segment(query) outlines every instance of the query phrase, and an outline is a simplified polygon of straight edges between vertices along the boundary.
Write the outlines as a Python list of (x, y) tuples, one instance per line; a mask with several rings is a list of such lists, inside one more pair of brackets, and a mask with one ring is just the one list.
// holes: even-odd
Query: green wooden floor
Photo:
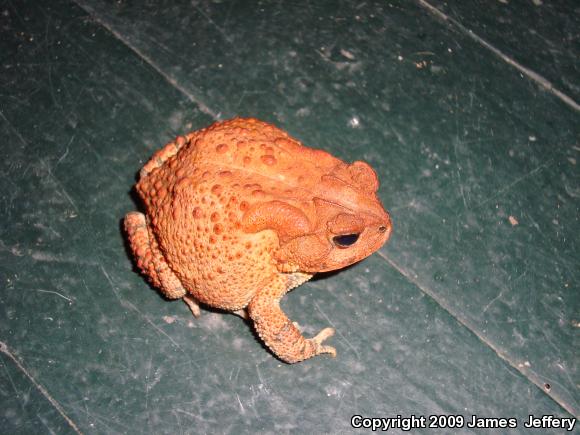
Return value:
[[(375, 417), (450, 415), (517, 418), (517, 429), (416, 429), (411, 433), (568, 433), (562, 429), (525, 429), (529, 415), (580, 416), (580, 230), (580, 11), (575, 1), (338, 1), (210, 1), (0, 0), (0, 430), (9, 433), (365, 433), (350, 426), (352, 415)], [(348, 161), (365, 159), (377, 170), (381, 182), (380, 195), (394, 222), (393, 239), (374, 256), (340, 273), (323, 276), (296, 289), (283, 300), (283, 307), (308, 335), (333, 325), (338, 358), (319, 357), (297, 365), (283, 364), (265, 350), (242, 319), (208, 310), (196, 321), (182, 302), (165, 302), (134, 270), (121, 234), (121, 218), (136, 206), (129, 192), (139, 169), (155, 150), (175, 136), (237, 115), (257, 117), (280, 126), (309, 146), (323, 148)]]

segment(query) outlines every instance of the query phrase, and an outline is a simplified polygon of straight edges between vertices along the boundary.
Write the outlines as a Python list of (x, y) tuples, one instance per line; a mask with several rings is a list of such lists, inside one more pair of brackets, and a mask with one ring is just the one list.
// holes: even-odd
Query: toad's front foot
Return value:
[(334, 335), (335, 331), (333, 328), (327, 327), (322, 330), (314, 337), (310, 340), (315, 344), (316, 354), (322, 354), (324, 353), (329, 354), (335, 358), (337, 353), (335, 348), (331, 346), (323, 345), (322, 346), (322, 342), (328, 338)]
[(279, 298), (286, 290), (286, 279), (281, 279), (272, 283), (266, 288), (256, 294), (248, 306), (248, 314), (254, 325), (259, 336), (278, 358), (289, 363), (295, 363), (320, 354), (329, 354), (336, 357), (336, 351), (334, 347), (321, 344), (335, 333), (333, 328), (326, 328), (314, 337), (308, 339), (303, 336), (295, 324), (284, 314), (279, 305)]

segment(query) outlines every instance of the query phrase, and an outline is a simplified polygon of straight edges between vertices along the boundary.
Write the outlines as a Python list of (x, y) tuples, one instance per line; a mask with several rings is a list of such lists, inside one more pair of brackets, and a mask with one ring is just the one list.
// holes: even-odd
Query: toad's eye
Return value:
[(333, 241), (336, 246), (340, 248), (346, 248), (351, 246), (355, 243), (356, 243), (360, 235), (361, 234), (344, 234), (346, 235), (341, 235), (333, 237)]

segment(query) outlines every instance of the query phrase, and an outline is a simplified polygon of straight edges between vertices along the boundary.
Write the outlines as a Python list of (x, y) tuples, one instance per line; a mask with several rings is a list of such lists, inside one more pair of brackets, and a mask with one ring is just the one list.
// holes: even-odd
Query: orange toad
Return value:
[(306, 339), (280, 308), (279, 301), (285, 293), (310, 279), (314, 273), (343, 268), (370, 255), (386, 242), (391, 232), (391, 219), (377, 198), (378, 178), (369, 164), (358, 161), (349, 165), (323, 151), (306, 147), (276, 127), (258, 120), (237, 118), (179, 137), (156, 153), (141, 171), (136, 189), (144, 204), (145, 214), (133, 212), (126, 215), (124, 225), (137, 266), (168, 299), (184, 298), (195, 315), (199, 315), (199, 303), (249, 316), (262, 340), (281, 360), (293, 363), (324, 353), (336, 355), (335, 348), (321, 343), (335, 332), (332, 328), (326, 328), (313, 338)]

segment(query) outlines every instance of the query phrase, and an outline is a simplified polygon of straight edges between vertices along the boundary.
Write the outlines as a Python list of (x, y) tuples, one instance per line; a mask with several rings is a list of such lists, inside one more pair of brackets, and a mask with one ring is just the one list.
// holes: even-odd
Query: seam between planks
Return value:
[(580, 105), (572, 98), (558, 89), (548, 80), (541, 75), (521, 64), (463, 25), (458, 21), (443, 12), (425, 0), (416, 0), (418, 4), (432, 14), (458, 28), (464, 34), (475, 41), (482, 46), (489, 50), (498, 57), (511, 66), (518, 70), (541, 87), (550, 92), (571, 108), (580, 112)]
[(29, 380), (49, 403), (53, 406), (75, 432), (80, 435), (82, 433), (74, 422), (65, 412), (61, 404), (55, 399), (49, 393), (28, 371), (13, 354), (4, 342), (0, 341), (0, 352), (7, 356), (16, 366)]
[(135, 46), (112, 26), (101, 19), (96, 11), (89, 6), (78, 0), (72, 0), (72, 1), (99, 24), (114, 36), (118, 40), (127, 47), (165, 79), (168, 83), (184, 95), (192, 102), (197, 105), (200, 111), (210, 116), (215, 121), (219, 120), (220, 116), (208, 106), (198, 97), (179, 84), (175, 79), (168, 74), (148, 56)]
[(526, 369), (523, 364), (519, 364), (503, 349), (483, 335), (473, 323), (465, 316), (455, 310), (443, 299), (437, 295), (434, 291), (423, 285), (407, 270), (400, 266), (383, 252), (379, 250), (377, 254), (399, 273), (442, 308), (458, 322), (472, 333), (484, 344), (493, 350), (496, 354), (500, 358), (534, 384), (571, 415), (577, 417), (573, 405), (568, 403), (567, 400), (552, 390), (548, 392), (543, 388), (544, 380), (532, 371)]

